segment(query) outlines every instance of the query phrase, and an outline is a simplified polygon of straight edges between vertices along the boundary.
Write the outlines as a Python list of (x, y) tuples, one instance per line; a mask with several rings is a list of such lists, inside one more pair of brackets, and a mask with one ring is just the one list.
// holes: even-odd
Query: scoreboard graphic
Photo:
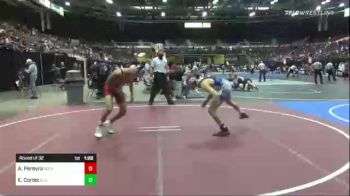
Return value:
[(19, 186), (96, 186), (97, 182), (97, 158), (96, 154), (16, 154), (16, 185)]

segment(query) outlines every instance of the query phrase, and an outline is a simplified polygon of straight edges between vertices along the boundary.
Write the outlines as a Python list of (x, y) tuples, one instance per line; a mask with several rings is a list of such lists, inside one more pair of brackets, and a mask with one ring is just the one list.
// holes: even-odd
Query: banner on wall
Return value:
[(50, 10), (51, 8), (51, 2), (48, 0), (38, 0), (38, 4), (39, 3), (45, 7), (49, 8)]
[(236, 56), (230, 56), (226, 55), (225, 57), (225, 61), (233, 62), (238, 61), (238, 57)]
[(64, 16), (64, 8), (58, 5), (53, 3), (49, 0), (37, 0), (38, 3), (49, 9), (50, 9), (55, 12), (62, 16)]
[(51, 3), (51, 9), (55, 12), (62, 16), (64, 16), (64, 8), (60, 6), (53, 3)]

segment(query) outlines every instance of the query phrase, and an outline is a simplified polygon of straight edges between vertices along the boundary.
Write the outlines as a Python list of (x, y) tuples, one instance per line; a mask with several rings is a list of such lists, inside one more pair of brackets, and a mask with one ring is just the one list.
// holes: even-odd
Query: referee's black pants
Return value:
[(265, 83), (266, 81), (266, 70), (260, 70), (259, 75), (259, 82), (261, 82), (262, 78), (262, 76)]
[(331, 77), (332, 75), (333, 81), (336, 81), (335, 73), (334, 73), (333, 69), (329, 69), (327, 70), (328, 76), (328, 81), (331, 81)]
[(315, 84), (318, 84), (317, 80), (317, 76), (321, 77), (320, 78), (321, 85), (322, 83), (323, 85), (323, 81), (322, 70), (321, 69), (315, 69), (314, 72), (314, 76)]
[(174, 104), (170, 96), (170, 93), (168, 88), (166, 75), (163, 73), (155, 72), (154, 74), (154, 78), (151, 90), (149, 102), (149, 105), (152, 105), (156, 96), (159, 92), (161, 89), (164, 94), (166, 98), (168, 104), (170, 105)]

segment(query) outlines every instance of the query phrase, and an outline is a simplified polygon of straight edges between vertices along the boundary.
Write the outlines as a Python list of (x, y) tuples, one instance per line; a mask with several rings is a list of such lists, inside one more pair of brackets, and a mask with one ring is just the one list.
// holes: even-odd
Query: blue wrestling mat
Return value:
[(273, 103), (289, 109), (304, 113), (308, 115), (309, 115), (321, 118), (328, 121), (346, 126), (349, 126), (349, 101), (278, 101)]

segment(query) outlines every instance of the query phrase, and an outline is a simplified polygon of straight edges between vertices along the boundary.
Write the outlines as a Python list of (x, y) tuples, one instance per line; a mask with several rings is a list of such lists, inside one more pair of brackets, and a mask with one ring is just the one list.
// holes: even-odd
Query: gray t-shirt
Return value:
[(322, 64), (320, 62), (316, 62), (312, 64), (313, 69), (317, 70), (321, 70), (322, 68)]
[(37, 77), (37, 71), (38, 73), (37, 66), (35, 63), (31, 63), (33, 64), (29, 65), (29, 68), (25, 71), (29, 74), (30, 74), (31, 77)]

